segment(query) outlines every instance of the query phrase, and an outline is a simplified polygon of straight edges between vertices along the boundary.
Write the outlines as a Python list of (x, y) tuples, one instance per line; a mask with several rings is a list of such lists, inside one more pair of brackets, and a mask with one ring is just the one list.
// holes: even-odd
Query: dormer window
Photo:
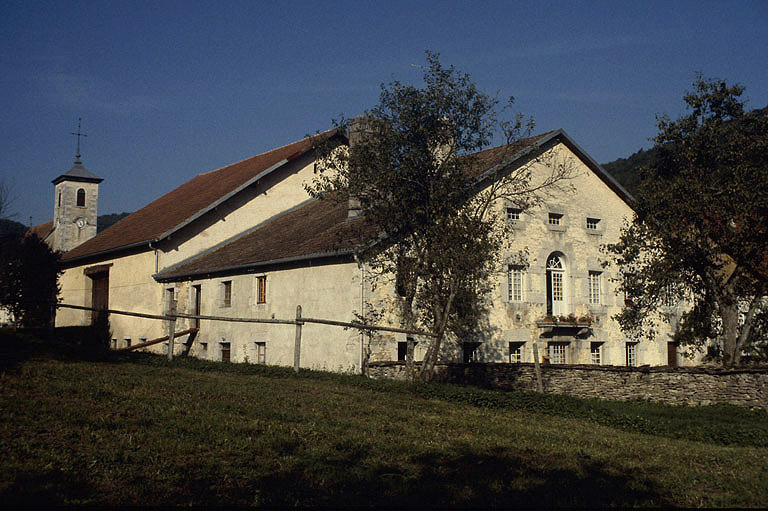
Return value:
[(85, 190), (81, 188), (77, 190), (76, 205), (79, 207), (85, 207), (85, 201), (86, 197)]
[(563, 214), (553, 213), (549, 213), (548, 217), (548, 221), (549, 225), (559, 226), (561, 223), (563, 216)]

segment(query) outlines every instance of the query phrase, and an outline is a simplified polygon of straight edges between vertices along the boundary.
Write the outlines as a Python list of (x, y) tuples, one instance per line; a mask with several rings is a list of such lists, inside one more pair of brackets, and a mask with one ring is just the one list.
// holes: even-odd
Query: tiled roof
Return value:
[(43, 241), (53, 230), (53, 220), (31, 227), (29, 229), (26, 233), (27, 236), (34, 234)]
[[(347, 220), (347, 203), (328, 199), (324, 200), (313, 200), (268, 221), (249, 232), (224, 245), (157, 274), (158, 280), (169, 280), (244, 269), (261, 265), (306, 258), (314, 258), (352, 253), (360, 243), (373, 240), (378, 233), (374, 227), (360, 219)], [(477, 153), (473, 172), (477, 175), (516, 156), (521, 150), (534, 145), (554, 133), (550, 132), (523, 140), (509, 146), (500, 146)]]
[(78, 158), (70, 170), (51, 181), (56, 184), (64, 180), (80, 181), (87, 182), (93, 182), (98, 183), (104, 180), (86, 169)]
[[(283, 161), (291, 161), (311, 149), (315, 137), (304, 139), (216, 170), (201, 174), (120, 221), (91, 239), (66, 253), (62, 259), (63, 262), (150, 242), (159, 238), (204, 211), (216, 202), (241, 187), (260, 174)], [(335, 131), (329, 130), (316, 136), (330, 137)]]
[(329, 199), (325, 200), (311, 200), (268, 221), (247, 233), (220, 247), (173, 268), (163, 271), (157, 277), (159, 281), (238, 269), (265, 263), (275, 263), (309, 256), (320, 257), (350, 253), (362, 242), (372, 239), (376, 234), (373, 228), (360, 218), (348, 220), (347, 203)]

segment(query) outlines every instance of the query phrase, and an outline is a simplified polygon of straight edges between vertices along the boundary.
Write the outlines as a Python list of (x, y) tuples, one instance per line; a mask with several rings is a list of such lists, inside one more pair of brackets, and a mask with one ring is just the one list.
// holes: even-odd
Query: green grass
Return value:
[(674, 407), (640, 402), (620, 403), (545, 395), (497, 392), (458, 386), (420, 386), (411, 388), (399, 383), (307, 371), (295, 375), (287, 369), (178, 359), (170, 365), (164, 358), (142, 354), (108, 355), (99, 360), (84, 361), (71, 349), (55, 345), (40, 351), (41, 344), (27, 337), (21, 344), (9, 337), (0, 337), (0, 386), (0, 495), (4, 504), (278, 505), (469, 506), (533, 505), (620, 506), (761, 506), (768, 502), (768, 450), (765, 443), (768, 414), (730, 407)]

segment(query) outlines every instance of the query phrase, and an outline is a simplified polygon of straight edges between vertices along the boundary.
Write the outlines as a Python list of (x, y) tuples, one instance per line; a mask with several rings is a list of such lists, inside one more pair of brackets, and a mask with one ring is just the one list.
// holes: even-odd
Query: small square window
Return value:
[(203, 352), (207, 352), (208, 348), (208, 344), (207, 342), (204, 342), (200, 343), (200, 350)]
[(553, 213), (549, 213), (548, 217), (548, 221), (549, 225), (559, 226), (562, 222), (563, 214)]
[(518, 208), (506, 208), (506, 217), (508, 221), (512, 222), (516, 222), (520, 220), (520, 216), (522, 212), (522, 210)]
[(598, 218), (589, 218), (589, 216), (586, 220), (586, 226), (587, 230), (595, 232), (598, 231), (599, 227), (600, 219)]
[(524, 344), (523, 342), (509, 342), (509, 363), (522, 363), (522, 348)]

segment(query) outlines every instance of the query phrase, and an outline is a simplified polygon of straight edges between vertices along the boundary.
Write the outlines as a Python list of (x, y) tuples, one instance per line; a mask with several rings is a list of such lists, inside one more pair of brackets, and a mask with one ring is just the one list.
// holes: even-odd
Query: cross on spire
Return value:
[(78, 129), (77, 133), (72, 132), (69, 134), (76, 136), (77, 136), (77, 144), (76, 159), (76, 163), (80, 163), (80, 137), (87, 137), (87, 135), (83, 133), (81, 133), (81, 124), (82, 118), (78, 118)]

